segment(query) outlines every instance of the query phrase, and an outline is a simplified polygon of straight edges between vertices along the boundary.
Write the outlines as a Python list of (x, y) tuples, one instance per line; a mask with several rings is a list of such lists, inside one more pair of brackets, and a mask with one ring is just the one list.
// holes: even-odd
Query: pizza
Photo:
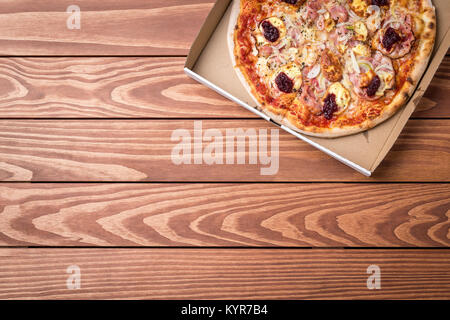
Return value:
[(320, 137), (335, 137), (348, 135), (367, 130), (386, 120), (407, 103), (426, 68), (434, 46), (436, 30), (435, 10), (430, 0), (235, 0), (231, 12), (228, 40), (231, 56), (240, 79), (255, 101), (257, 107), (277, 122), (299, 132)]

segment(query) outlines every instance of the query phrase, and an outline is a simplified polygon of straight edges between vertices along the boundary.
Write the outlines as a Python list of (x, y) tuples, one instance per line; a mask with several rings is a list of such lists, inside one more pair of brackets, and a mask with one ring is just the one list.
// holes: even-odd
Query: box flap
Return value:
[(225, 1), (217, 1), (208, 15), (191, 48), (188, 55), (185, 65), (186, 68), (191, 69), (193, 68), (204, 47), (205, 47), (216, 28), (223, 16), (231, 1), (231, 0)]

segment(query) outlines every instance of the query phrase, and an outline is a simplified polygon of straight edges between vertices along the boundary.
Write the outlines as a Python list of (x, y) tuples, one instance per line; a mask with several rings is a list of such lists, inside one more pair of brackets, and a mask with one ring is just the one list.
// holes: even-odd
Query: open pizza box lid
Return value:
[[(286, 127), (276, 124), (286, 131), (367, 176), (372, 174), (391, 149), (426, 90), (439, 66), (447, 52), (450, 44), (450, 0), (433, 0), (437, 16), (437, 32), (435, 48), (428, 67), (407, 105), (396, 113), (393, 117), (376, 127), (365, 132), (349, 136), (331, 139), (313, 137), (301, 134)], [(185, 71), (187, 75), (216, 91), (220, 94), (267, 120), (271, 121), (270, 117), (257, 110), (252, 98), (241, 83), (233, 67), (228, 48), (227, 33), (231, 6), (231, 2), (240, 0), (218, 0), (209, 15), (191, 49), (185, 65)]]

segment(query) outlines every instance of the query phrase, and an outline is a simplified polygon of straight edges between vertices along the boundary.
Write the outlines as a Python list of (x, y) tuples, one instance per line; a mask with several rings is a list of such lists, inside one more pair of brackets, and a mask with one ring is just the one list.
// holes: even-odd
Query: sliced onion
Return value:
[(393, 69), (392, 65), (386, 64), (385, 64), (378, 66), (375, 70), (375, 72), (377, 72), (382, 69), (386, 69), (392, 71), (393, 71)]
[(344, 26), (347, 26), (353, 24), (350, 22), (344, 22), (337, 24), (336, 27), (337, 28)]
[(360, 17), (354, 12), (349, 7), (348, 9), (349, 15), (354, 19), (359, 20), (362, 18)]
[(396, 19), (392, 18), (387, 21), (385, 22), (384, 23), (382, 28), (386, 28), (387, 26), (392, 24), (392, 27), (395, 29), (399, 29), (401, 25)]
[(369, 26), (371, 25), (375, 27), (375, 31), (376, 30), (380, 29), (381, 23), (381, 19), (380, 17), (375, 15), (371, 15), (367, 20), (367, 25)]
[(358, 61), (358, 66), (363, 65), (364, 65), (368, 66), (370, 70), (373, 70), (374, 69), (372, 64), (370, 62), (366, 61), (360, 61), (362, 60)]
[(337, 36), (337, 41), (340, 42), (344, 42), (345, 45), (347, 41), (351, 39), (352, 35), (350, 32), (348, 33), (344, 33), (344, 34), (339, 36), (338, 38)]
[(319, 64), (316, 64), (310, 71), (307, 76), (308, 79), (312, 79), (317, 77), (319, 74), (321, 70), (321, 68)]
[(358, 63), (354, 54), (352, 50), (349, 50), (350, 52), (351, 59), (354, 71), (358, 73), (358, 74), (360, 73), (360, 69)]
[(393, 18), (390, 19), (384, 22), (382, 28), (384, 28), (391, 23), (395, 21)]
[(286, 38), (285, 38), (277, 45), (273, 47), (277, 49), (280, 50), (284, 47), (286, 46)]
[(321, 9), (317, 11), (317, 13), (322, 14), (328, 11), (324, 9)]
[(288, 29), (293, 26), (294, 26), (294, 25), (288, 15), (286, 15), (285, 18), (285, 24), (287, 29)]
[(375, 5), (370, 5), (367, 9), (367, 13), (369, 13), (371, 15), (377, 13), (375, 14), (380, 15), (380, 7)]

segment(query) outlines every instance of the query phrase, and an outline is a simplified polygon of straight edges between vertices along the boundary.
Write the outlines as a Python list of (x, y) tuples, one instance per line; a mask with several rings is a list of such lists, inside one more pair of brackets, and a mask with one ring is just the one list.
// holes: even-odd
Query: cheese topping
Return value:
[(331, 85), (328, 89), (328, 94), (334, 94), (336, 98), (336, 104), (338, 105), (339, 109), (341, 112), (347, 108), (350, 102), (351, 98), (350, 93), (340, 82), (336, 82)]
[(286, 25), (285, 24), (282, 19), (281, 19), (277, 17), (270, 17), (266, 19), (265, 19), (260, 23), (259, 27), (259, 31), (255, 36), (257, 40), (258, 44), (258, 45), (271, 44), (271, 42), (264, 37), (264, 32), (263, 23), (266, 22), (270, 23), (271, 25), (277, 29), (279, 33), (279, 37), (275, 43), (277, 43), (281, 41), (281, 40), (285, 38), (287, 31)]
[(302, 50), (300, 55), (299, 58), (300, 63), (306, 66), (312, 66), (316, 61), (318, 57), (318, 55), (317, 48), (316, 48), (312, 46), (304, 46)]
[(350, 4), (351, 9), (357, 14), (360, 16), (364, 16), (368, 7), (368, 4), (366, 0), (352, 0)]
[(290, 65), (283, 66), (277, 73), (272, 76), (272, 80), (274, 84), (275, 82), (276, 76), (280, 73), (282, 72), (286, 74), (293, 82), (294, 83), (293, 88), (294, 90), (298, 91), (300, 88), (302, 84), (302, 73), (300, 67), (295, 64), (288, 64)]
[(361, 44), (357, 44), (352, 50), (354, 53), (355, 54), (361, 56), (370, 57), (371, 55), (371, 49), (366, 45), (359, 43)]
[(394, 83), (394, 74), (391, 72), (384, 71), (380, 71), (377, 75), (378, 75), (383, 84), (378, 90), (376, 93), (377, 96), (383, 96), (385, 93), (385, 91), (392, 88)]
[(368, 31), (366, 25), (361, 21), (357, 21), (354, 25), (354, 32), (355, 30), (357, 40), (364, 41), (366, 40), (368, 35)]

